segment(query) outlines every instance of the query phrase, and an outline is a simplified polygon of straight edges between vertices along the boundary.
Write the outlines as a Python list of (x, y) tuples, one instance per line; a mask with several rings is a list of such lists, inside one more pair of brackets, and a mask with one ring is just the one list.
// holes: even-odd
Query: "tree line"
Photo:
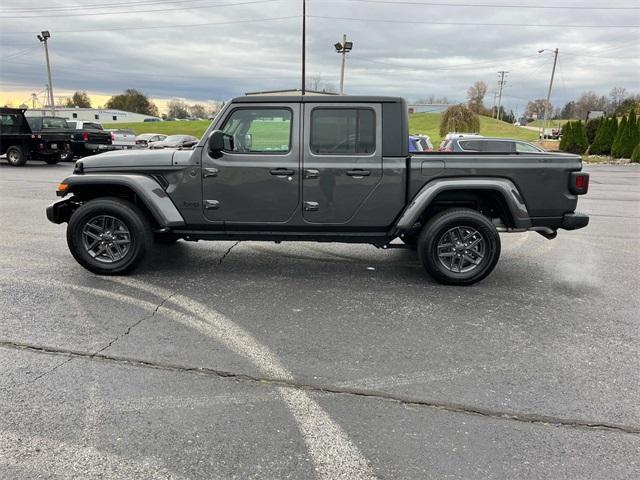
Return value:
[[(104, 108), (122, 110), (129, 112), (153, 116), (160, 117), (158, 109), (154, 102), (146, 95), (142, 92), (136, 89), (126, 89), (123, 93), (112, 96), (105, 104)], [(206, 119), (217, 110), (218, 105), (194, 104), (190, 105), (181, 100), (172, 100), (167, 103), (168, 113), (161, 115), (166, 118), (175, 118), (179, 119), (192, 118), (201, 118)], [(86, 91), (76, 91), (68, 98), (64, 104), (65, 107), (92, 108), (91, 101)]]
[(633, 162), (640, 162), (640, 122), (635, 113), (635, 108), (632, 107), (627, 115), (622, 116), (620, 121), (618, 116), (604, 117), (589, 120), (585, 125), (581, 120), (567, 122), (562, 129), (562, 135), (559, 148), (563, 151), (579, 154), (588, 153), (592, 155), (600, 155), (611, 156), (615, 158), (629, 158)]

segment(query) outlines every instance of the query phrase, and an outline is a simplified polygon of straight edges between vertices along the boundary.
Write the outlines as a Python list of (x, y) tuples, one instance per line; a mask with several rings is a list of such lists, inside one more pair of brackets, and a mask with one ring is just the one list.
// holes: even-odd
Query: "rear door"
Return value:
[(316, 103), (304, 103), (304, 112), (303, 173), (302, 177), (303, 217), (306, 222), (322, 224), (346, 224), (364, 204), (382, 178), (382, 160), (381, 109), (380, 104)]

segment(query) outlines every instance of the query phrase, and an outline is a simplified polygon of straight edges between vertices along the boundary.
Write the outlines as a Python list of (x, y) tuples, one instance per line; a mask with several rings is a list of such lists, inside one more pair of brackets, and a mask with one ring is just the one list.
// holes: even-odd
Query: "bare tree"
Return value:
[(614, 112), (622, 103), (626, 99), (628, 95), (626, 88), (622, 87), (615, 87), (609, 92), (610, 104), (610, 113)]
[(188, 117), (189, 113), (187, 104), (183, 101), (174, 99), (175, 100), (171, 100), (167, 103), (168, 111), (168, 116), (171, 118), (178, 118), (182, 119)]
[(207, 110), (205, 106), (201, 104), (195, 104), (188, 107), (189, 114), (193, 117), (198, 118), (206, 118), (207, 116)]
[(483, 113), (485, 109), (483, 102), (483, 100), (486, 94), (488, 87), (486, 83), (482, 81), (477, 81), (467, 90), (468, 106), (471, 111), (475, 113)]

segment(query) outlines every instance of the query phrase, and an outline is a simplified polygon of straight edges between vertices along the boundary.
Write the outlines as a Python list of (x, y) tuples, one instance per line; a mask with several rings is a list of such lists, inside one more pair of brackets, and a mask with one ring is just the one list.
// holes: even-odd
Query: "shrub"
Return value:
[(566, 122), (562, 129), (561, 139), (559, 145), (559, 149), (562, 151), (567, 151), (567, 146), (571, 140), (572, 134), (572, 122)]
[(480, 129), (480, 124), (478, 115), (474, 113), (462, 104), (449, 107), (442, 115), (440, 123), (440, 134), (443, 138), (448, 132), (457, 132), (478, 133)]
[(617, 132), (613, 142), (611, 151), (611, 155), (616, 158), (620, 158), (622, 138), (626, 129), (627, 123), (627, 118), (625, 115), (622, 119), (617, 128)]
[(632, 108), (628, 116), (626, 127), (621, 138), (620, 149), (619, 153), (621, 158), (630, 158), (639, 140), (638, 127), (637, 120), (634, 109)]
[(596, 119), (592, 119), (587, 121), (586, 126), (586, 133), (589, 145), (593, 144), (596, 137), (597, 131), (604, 122), (605, 118), (598, 118)]
[(636, 163), (640, 163), (640, 143), (638, 143), (634, 149), (631, 156), (631, 162)]
[(586, 150), (588, 146), (586, 131), (584, 124), (580, 120), (576, 122), (568, 122), (563, 129), (563, 135), (560, 144), (560, 150), (577, 154), (583, 154)]
[(617, 119), (614, 117), (610, 118), (604, 118), (599, 124), (595, 138), (590, 148), (590, 153), (596, 155), (610, 155), (612, 144), (616, 134), (617, 128)]

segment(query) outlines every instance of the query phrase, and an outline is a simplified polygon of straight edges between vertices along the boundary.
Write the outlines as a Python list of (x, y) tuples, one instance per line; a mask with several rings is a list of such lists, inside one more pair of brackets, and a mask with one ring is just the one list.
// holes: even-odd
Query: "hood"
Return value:
[[(83, 171), (95, 171), (103, 169), (107, 169), (111, 170), (123, 167), (127, 168), (136, 167), (146, 168), (151, 167), (168, 167), (173, 165), (173, 157), (176, 151), (170, 150), (115, 150), (84, 158), (81, 160)], [(188, 151), (189, 155), (194, 151)]]

